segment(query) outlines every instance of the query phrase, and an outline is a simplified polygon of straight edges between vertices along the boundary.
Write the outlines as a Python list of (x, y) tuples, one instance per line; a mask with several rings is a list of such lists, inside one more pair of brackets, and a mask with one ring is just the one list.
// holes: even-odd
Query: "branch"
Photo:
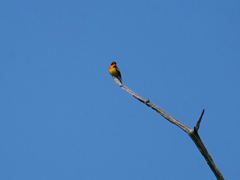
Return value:
[(202, 113), (195, 127), (194, 128), (195, 131), (199, 131), (198, 130), (200, 126), (201, 121), (205, 110), (203, 109)]
[(219, 170), (214, 163), (214, 162), (209, 154), (202, 141), (198, 133), (198, 131), (202, 117), (204, 113), (204, 109), (197, 123), (196, 127), (194, 127), (194, 130), (193, 130), (179, 121), (169, 115), (164, 111), (152, 103), (151, 104), (150, 100), (146, 100), (141, 97), (132, 91), (127, 87), (122, 84), (117, 78), (113, 77), (114, 81), (124, 90), (131, 94), (135, 98), (141, 102), (145, 104), (150, 107), (170, 122), (174, 124), (180, 128), (188, 134), (194, 142), (205, 159), (218, 180), (224, 180), (223, 176), (222, 175)]

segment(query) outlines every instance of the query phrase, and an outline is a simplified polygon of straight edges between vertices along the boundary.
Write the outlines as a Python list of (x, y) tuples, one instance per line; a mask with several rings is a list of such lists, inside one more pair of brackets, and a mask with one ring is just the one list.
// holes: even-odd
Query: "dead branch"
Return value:
[(174, 124), (180, 128), (188, 134), (194, 142), (201, 153), (218, 180), (224, 180), (224, 179), (218, 168), (217, 168), (202, 141), (198, 133), (198, 132), (200, 125), (204, 113), (204, 109), (196, 125), (193, 130), (179, 121), (169, 115), (164, 111), (152, 103), (151, 104), (150, 100), (146, 100), (141, 97), (132, 91), (127, 87), (122, 84), (118, 79), (113, 77), (114, 81), (124, 90), (131, 94), (135, 98), (141, 102), (152, 108), (154, 110), (170, 122)]

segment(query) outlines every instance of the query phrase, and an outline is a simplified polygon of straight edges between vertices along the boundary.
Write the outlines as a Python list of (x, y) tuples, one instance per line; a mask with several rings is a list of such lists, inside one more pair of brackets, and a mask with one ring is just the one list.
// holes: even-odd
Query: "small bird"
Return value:
[(113, 61), (110, 66), (109, 69), (109, 73), (114, 77), (116, 77), (122, 84), (122, 80), (120, 71), (117, 66), (116, 64), (117, 63)]

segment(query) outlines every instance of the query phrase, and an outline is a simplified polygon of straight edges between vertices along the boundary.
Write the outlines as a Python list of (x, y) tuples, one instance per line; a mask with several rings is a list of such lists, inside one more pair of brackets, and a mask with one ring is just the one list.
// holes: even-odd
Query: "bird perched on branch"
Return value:
[(112, 76), (116, 78), (122, 83), (122, 80), (120, 71), (117, 66), (116, 64), (117, 63), (113, 61), (110, 66), (109, 68), (109, 72)]

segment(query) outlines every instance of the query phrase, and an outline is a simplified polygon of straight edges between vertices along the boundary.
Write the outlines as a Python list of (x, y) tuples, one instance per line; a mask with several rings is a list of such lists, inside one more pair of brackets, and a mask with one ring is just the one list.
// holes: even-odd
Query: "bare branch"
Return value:
[(217, 167), (216, 166), (213, 160), (209, 154), (200, 137), (197, 131), (192, 131), (192, 133), (190, 135), (191, 138), (194, 142), (198, 148), (201, 153), (204, 157), (209, 166), (217, 178), (219, 180), (224, 180), (224, 179), (221, 173)]
[(147, 100), (144, 99), (135, 93), (127, 87), (122, 84), (118, 79), (113, 77), (114, 81), (124, 90), (131, 94), (135, 98), (139, 100), (141, 102), (145, 104), (153, 109), (162, 116), (170, 122), (174, 124), (180, 128), (188, 134), (194, 142), (205, 159), (218, 180), (224, 180), (223, 176), (222, 175), (219, 170), (214, 163), (214, 162), (209, 154), (202, 141), (198, 133), (198, 131), (202, 117), (204, 113), (204, 109), (197, 123), (196, 127), (194, 127), (194, 130), (193, 130), (179, 121), (169, 115), (164, 111), (152, 103), (151, 103), (149, 99)]
[(198, 130), (200, 126), (201, 121), (205, 110), (203, 109), (202, 113), (195, 127), (194, 126), (194, 130), (198, 131)]

